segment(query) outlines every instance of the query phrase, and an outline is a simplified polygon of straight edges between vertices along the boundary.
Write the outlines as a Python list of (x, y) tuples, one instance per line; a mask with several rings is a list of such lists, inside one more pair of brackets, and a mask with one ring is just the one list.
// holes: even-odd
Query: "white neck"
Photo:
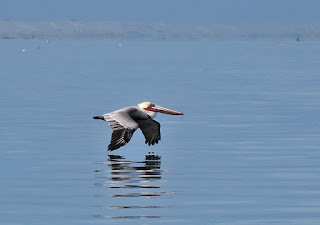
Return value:
[(143, 109), (145, 113), (146, 112), (151, 118), (154, 118), (156, 116), (157, 112), (152, 111), (148, 111)]

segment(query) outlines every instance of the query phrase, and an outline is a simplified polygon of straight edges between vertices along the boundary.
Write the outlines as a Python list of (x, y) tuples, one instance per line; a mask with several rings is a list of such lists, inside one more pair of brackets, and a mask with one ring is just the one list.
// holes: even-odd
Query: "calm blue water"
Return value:
[[(12, 225), (77, 224), (239, 224), (247, 225), (266, 224), (320, 224), (320, 65), (320, 42), (309, 42), (261, 41), (257, 42), (213, 41), (172, 42), (168, 40), (159, 42), (58, 40), (49, 42), (35, 41), (1, 40), (0, 45), (1, 74), (0, 91), (0, 143), (1, 149), (0, 168), (0, 224)], [(162, 139), (159, 145), (150, 147), (144, 144), (144, 137), (138, 130), (128, 145), (111, 153), (106, 151), (111, 132), (106, 122), (93, 120), (92, 116), (100, 115), (126, 106), (135, 105), (143, 101), (151, 101), (164, 107), (184, 112), (184, 116), (157, 115), (155, 119), (161, 123)]]

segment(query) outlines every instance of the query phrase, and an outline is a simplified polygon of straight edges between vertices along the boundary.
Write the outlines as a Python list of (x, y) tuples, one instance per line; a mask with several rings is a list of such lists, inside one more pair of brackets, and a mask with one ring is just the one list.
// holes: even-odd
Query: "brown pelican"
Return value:
[(174, 115), (183, 115), (183, 113), (171, 110), (154, 104), (150, 102), (143, 102), (139, 104), (138, 103), (138, 107), (134, 106), (127, 107), (116, 111), (105, 114), (101, 116), (94, 116), (93, 119), (101, 119), (107, 121), (113, 131), (110, 144), (108, 146), (108, 150), (112, 151), (117, 149), (127, 144), (130, 140), (134, 132), (139, 128), (141, 129), (144, 136), (146, 140), (145, 143), (149, 145), (153, 145), (158, 142), (161, 138), (160, 129), (160, 123), (152, 119), (156, 116), (157, 112)]

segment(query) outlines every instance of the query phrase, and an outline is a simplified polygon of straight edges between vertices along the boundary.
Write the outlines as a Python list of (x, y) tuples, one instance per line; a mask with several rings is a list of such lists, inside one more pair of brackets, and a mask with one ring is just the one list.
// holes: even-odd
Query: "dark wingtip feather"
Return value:
[(102, 116), (94, 116), (93, 119), (100, 119), (104, 120), (104, 117)]
[(110, 146), (109, 144), (107, 152), (108, 151), (112, 151), (118, 149), (119, 147)]

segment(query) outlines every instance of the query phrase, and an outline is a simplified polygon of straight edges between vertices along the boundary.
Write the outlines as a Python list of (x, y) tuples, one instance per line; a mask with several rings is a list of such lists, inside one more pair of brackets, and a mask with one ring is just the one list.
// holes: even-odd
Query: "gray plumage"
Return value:
[(108, 146), (108, 150), (112, 151), (117, 149), (127, 144), (130, 140), (134, 132), (139, 128), (141, 129), (144, 136), (146, 140), (145, 143), (149, 145), (153, 145), (158, 142), (161, 138), (160, 129), (160, 123), (154, 120), (144, 111), (138, 107), (133, 106), (127, 107), (116, 111), (99, 116), (93, 117), (95, 119), (102, 119), (107, 121), (113, 131), (111, 138), (110, 144)]

